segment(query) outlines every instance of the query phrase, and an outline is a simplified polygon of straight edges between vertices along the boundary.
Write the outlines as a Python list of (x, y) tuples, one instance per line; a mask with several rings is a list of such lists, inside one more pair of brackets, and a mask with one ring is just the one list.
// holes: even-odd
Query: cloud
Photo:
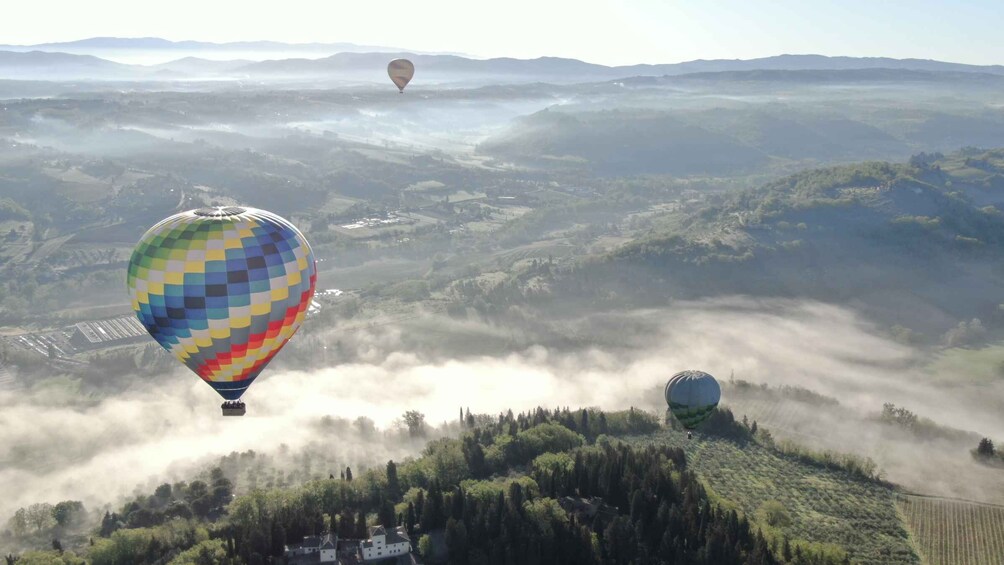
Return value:
[[(301, 343), (294, 351), (338, 341), (347, 361), (313, 370), (284, 370), (279, 366), (255, 383), (247, 396), (248, 416), (222, 419), (214, 391), (182, 370), (163, 377), (156, 387), (131, 390), (103, 399), (62, 406), (47, 398), (3, 393), (0, 400), (0, 506), (0, 519), (29, 502), (82, 499), (90, 506), (118, 502), (138, 487), (147, 488), (166, 480), (185, 477), (217, 456), (250, 449), (266, 453), (285, 443), (294, 451), (321, 441), (337, 465), (371, 466), (419, 452), (420, 446), (384, 433), (371, 440), (348, 428), (325, 430), (317, 425), (324, 415), (349, 420), (365, 415), (383, 429), (392, 428), (405, 410), (420, 410), (432, 425), (454, 420), (461, 405), (478, 414), (526, 410), (539, 405), (623, 409), (632, 405), (662, 410), (661, 383), (678, 370), (698, 367), (726, 380), (733, 370), (736, 377), (758, 382), (798, 385), (834, 396), (856, 417), (879, 410), (888, 400), (951, 426), (1004, 438), (1004, 426), (985, 397), (989, 389), (977, 385), (941, 387), (919, 380), (922, 353), (889, 340), (852, 311), (817, 302), (735, 299), (682, 303), (666, 309), (600, 314), (552, 324), (550, 331), (576, 337), (581, 347), (548, 345), (548, 338), (519, 351), (500, 355), (460, 354), (446, 346), (426, 348), (413, 341), (417, 325), (435, 326), (437, 344), (468, 338), (498, 339), (511, 333), (492, 326), (431, 317), (400, 325), (333, 334), (316, 328), (297, 338)], [(829, 422), (841, 442), (867, 436), (850, 420)], [(868, 453), (882, 451), (881, 437), (849, 446)], [(919, 454), (906, 458), (887, 458), (880, 463), (899, 467), (918, 462)]]

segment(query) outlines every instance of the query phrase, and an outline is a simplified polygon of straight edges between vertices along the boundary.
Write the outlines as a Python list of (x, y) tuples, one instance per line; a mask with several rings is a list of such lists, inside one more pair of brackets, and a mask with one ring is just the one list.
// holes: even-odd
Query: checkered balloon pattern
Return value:
[(271, 212), (241, 207), (214, 207), (184, 212), (167, 218), (148, 230), (134, 249), (128, 266), (127, 283), (134, 311), (151, 336), (227, 400), (237, 400), (301, 325), (315, 290), (316, 263), (306, 238), (289, 222)]

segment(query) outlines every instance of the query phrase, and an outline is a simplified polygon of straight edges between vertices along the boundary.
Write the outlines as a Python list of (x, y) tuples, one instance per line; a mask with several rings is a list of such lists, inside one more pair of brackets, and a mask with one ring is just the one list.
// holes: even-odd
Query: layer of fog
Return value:
[[(432, 424), (454, 420), (461, 405), (478, 414), (525, 410), (539, 405), (623, 409), (633, 405), (661, 409), (658, 385), (676, 370), (701, 367), (726, 380), (730, 374), (750, 381), (798, 385), (834, 396), (856, 416), (880, 411), (883, 402), (894, 402), (943, 423), (995, 437), (1004, 437), (1004, 424), (998, 416), (1003, 384), (937, 386), (922, 383), (918, 369), (921, 353), (882, 337), (877, 329), (849, 310), (818, 303), (734, 299), (680, 304), (671, 308), (600, 315), (551, 324), (583, 347), (532, 345), (509, 353), (486, 355), (471, 347), (464, 356), (455, 352), (464, 341), (506, 340), (512, 329), (438, 317), (346, 333), (316, 331), (297, 337), (305, 342), (326, 342), (353, 349), (349, 361), (311, 371), (285, 371), (277, 368), (257, 382), (246, 397), (250, 410), (245, 418), (220, 418), (216, 393), (192, 376), (181, 371), (158, 377), (156, 386), (139, 387), (110, 398), (65, 406), (58, 399), (4, 393), (0, 398), (0, 476), (0, 517), (30, 502), (81, 499), (94, 507), (165, 479), (181, 477), (218, 456), (240, 450), (272, 451), (282, 443), (295, 450), (322, 440), (340, 465), (374, 465), (418, 451), (414, 444), (361, 439), (358, 435), (322, 431), (318, 424), (324, 415), (351, 420), (362, 415), (390, 428), (405, 410), (420, 410)], [(856, 451), (895, 450), (903, 455), (880, 460), (887, 465), (928, 465), (933, 458), (926, 446), (909, 442), (887, 445), (852, 441), (868, 431), (851, 419), (832, 422), (833, 437), (849, 441)], [(421, 327), (434, 327), (437, 346), (429, 347)], [(945, 483), (970, 482), (971, 476), (944, 476)], [(890, 479), (906, 475), (898, 468), (885, 468)], [(962, 449), (951, 457), (969, 457)], [(937, 486), (933, 493), (952, 493)]]
[(421, 106), (394, 104), (360, 107), (357, 115), (342, 115), (290, 122), (285, 125), (292, 130), (317, 134), (337, 134), (338, 138), (362, 143), (391, 145), (428, 150), (468, 153), (479, 143), (509, 126), (511, 121), (521, 116), (533, 113), (561, 102), (559, 99), (531, 97), (507, 100), (483, 101), (455, 101), (444, 103), (429, 98), (436, 93), (426, 94), (419, 91), (408, 94), (422, 99)]
[(473, 152), (477, 144), (507, 128), (514, 119), (562, 103), (561, 99), (539, 93), (493, 99), (474, 92), (470, 100), (452, 98), (441, 91), (409, 92), (408, 98), (397, 98), (397, 92), (391, 87), (392, 94), (375, 88), (359, 91), (351, 102), (324, 103), (317, 109), (305, 110), (292, 100), (263, 116), (206, 116), (206, 121), (201, 121), (199, 112), (205, 108), (186, 110), (178, 121), (161, 117), (159, 121), (132, 122), (126, 119), (99, 127), (81, 125), (39, 114), (32, 116), (30, 126), (20, 130), (11, 138), (15, 141), (84, 155), (123, 158), (178, 150), (177, 144), (203, 141), (229, 149), (241, 149), (267, 145), (272, 140), (285, 138), (291, 135), (309, 135), (373, 145), (386, 149), (404, 149), (416, 151), (444, 151), (463, 156)]

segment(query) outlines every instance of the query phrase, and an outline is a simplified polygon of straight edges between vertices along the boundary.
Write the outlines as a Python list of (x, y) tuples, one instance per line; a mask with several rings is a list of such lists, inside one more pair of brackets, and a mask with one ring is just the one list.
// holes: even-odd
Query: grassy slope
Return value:
[(897, 512), (893, 490), (878, 483), (853, 480), (844, 473), (816, 468), (755, 444), (741, 446), (729, 441), (698, 435), (688, 442), (682, 432), (663, 431), (653, 435), (631, 438), (638, 443), (668, 443), (685, 446), (690, 468), (696, 471), (717, 495), (735, 505), (749, 516), (755, 516), (763, 502), (774, 500), (782, 503), (792, 518), (791, 524), (780, 529), (785, 535), (814, 542), (834, 544), (848, 551), (853, 562), (866, 564), (917, 563), (918, 559), (911, 548), (907, 531)]
[[(863, 413), (839, 404), (816, 404), (800, 400), (776, 389), (763, 391), (756, 387), (751, 390), (727, 385), (727, 405), (738, 418), (745, 417), (766, 427), (776, 439), (792, 441), (815, 449), (849, 453), (874, 460), (883, 473), (883, 477), (912, 492), (960, 498), (1004, 505), (1004, 473), (997, 469), (974, 462), (968, 452), (980, 439), (980, 434), (954, 429), (927, 419), (925, 414), (920, 414), (921, 421), (913, 431), (881, 422), (877, 413)], [(917, 465), (917, 452), (926, 452), (931, 458), (926, 465)], [(964, 350), (947, 350), (961, 360)], [(938, 464), (931, 463), (936, 456)]]
[(927, 371), (930, 375), (937, 375), (944, 379), (959, 379), (969, 383), (975, 382), (988, 384), (1001, 380), (1004, 376), (1004, 342), (998, 342), (975, 348), (950, 348), (940, 351)]

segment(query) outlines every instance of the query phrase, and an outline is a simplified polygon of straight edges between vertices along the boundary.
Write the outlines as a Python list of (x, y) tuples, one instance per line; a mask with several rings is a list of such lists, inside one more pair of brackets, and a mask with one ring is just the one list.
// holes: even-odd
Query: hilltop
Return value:
[[(460, 437), (431, 440), (421, 456), (362, 472), (348, 469), (283, 487), (249, 488), (243, 477), (264, 481), (267, 461), (253, 453), (233, 454), (189, 483), (165, 484), (104, 515), (92, 544), (65, 545), (95, 565), (110, 563), (257, 563), (282, 554), (283, 546), (328, 529), (344, 538), (357, 537), (369, 525), (403, 525), (415, 541), (415, 550), (428, 563), (604, 563), (823, 564), (892, 562), (918, 563), (887, 485), (841, 468), (825, 469), (758, 445), (749, 428), (737, 422), (727, 410), (714, 414), (697, 441), (688, 442), (683, 433), (665, 429), (654, 415), (635, 409), (607, 413), (594, 409), (550, 411), (539, 408), (528, 413), (464, 417)], [(769, 505), (725, 489), (711, 470), (722, 466), (692, 463), (706, 460), (713, 449), (747, 458), (762, 480), (774, 480), (791, 473), (825, 483), (829, 496), (824, 504), (809, 502), (802, 486), (780, 481)], [(61, 523), (45, 522), (35, 531), (13, 522), (20, 541), (63, 532), (64, 540), (83, 539), (65, 534), (81, 527), (81, 508)], [(812, 515), (813, 521), (784, 522), (783, 516), (802, 518)], [(788, 504), (793, 495), (803, 502)]]
[(951, 156), (919, 156), (908, 164), (866, 163), (805, 171), (748, 191), (712, 197), (709, 202), (681, 208), (658, 216), (649, 232), (598, 260), (585, 263), (567, 283), (580, 287), (583, 275), (607, 285), (614, 284), (620, 293), (691, 298), (733, 294), (811, 298), (867, 307), (871, 315), (888, 322), (931, 331), (971, 317), (996, 318), (998, 275), (991, 267), (1004, 253), (1004, 152), (971, 149)]
[[(923, 521), (924, 514), (955, 511), (954, 524), (965, 529), (977, 525), (989, 532), (1004, 532), (1004, 513), (998, 507), (904, 495), (893, 485), (878, 479), (871, 461), (776, 444), (767, 428), (735, 419), (730, 409), (718, 409), (690, 441), (676, 426), (642, 410), (539, 409), (496, 416), (467, 414), (449, 426), (448, 436), (429, 440), (421, 455), (369, 469), (329, 468), (336, 462), (304, 453), (272, 457), (249, 451), (225, 456), (184, 482), (166, 483), (106, 512), (94, 523), (79, 502), (68, 500), (54, 506), (42, 504), (23, 509), (10, 520), (6, 542), (36, 548), (54, 537), (69, 559), (84, 559), (89, 565), (167, 563), (174, 565), (260, 563), (309, 536), (332, 532), (350, 546), (374, 525), (402, 526), (412, 539), (411, 550), (426, 563), (671, 563), (824, 565), (850, 563), (874, 564), (936, 562), (951, 555), (959, 559), (993, 554), (998, 542), (993, 534), (967, 539), (965, 547), (954, 548), (961, 540), (949, 528), (928, 528)], [(420, 439), (430, 433), (417, 413), (412, 414), (407, 433)], [(54, 551), (25, 553), (29, 563), (58, 561)], [(803, 399), (832, 405), (832, 401), (805, 390), (793, 392)], [(348, 424), (329, 418), (319, 428)]]

